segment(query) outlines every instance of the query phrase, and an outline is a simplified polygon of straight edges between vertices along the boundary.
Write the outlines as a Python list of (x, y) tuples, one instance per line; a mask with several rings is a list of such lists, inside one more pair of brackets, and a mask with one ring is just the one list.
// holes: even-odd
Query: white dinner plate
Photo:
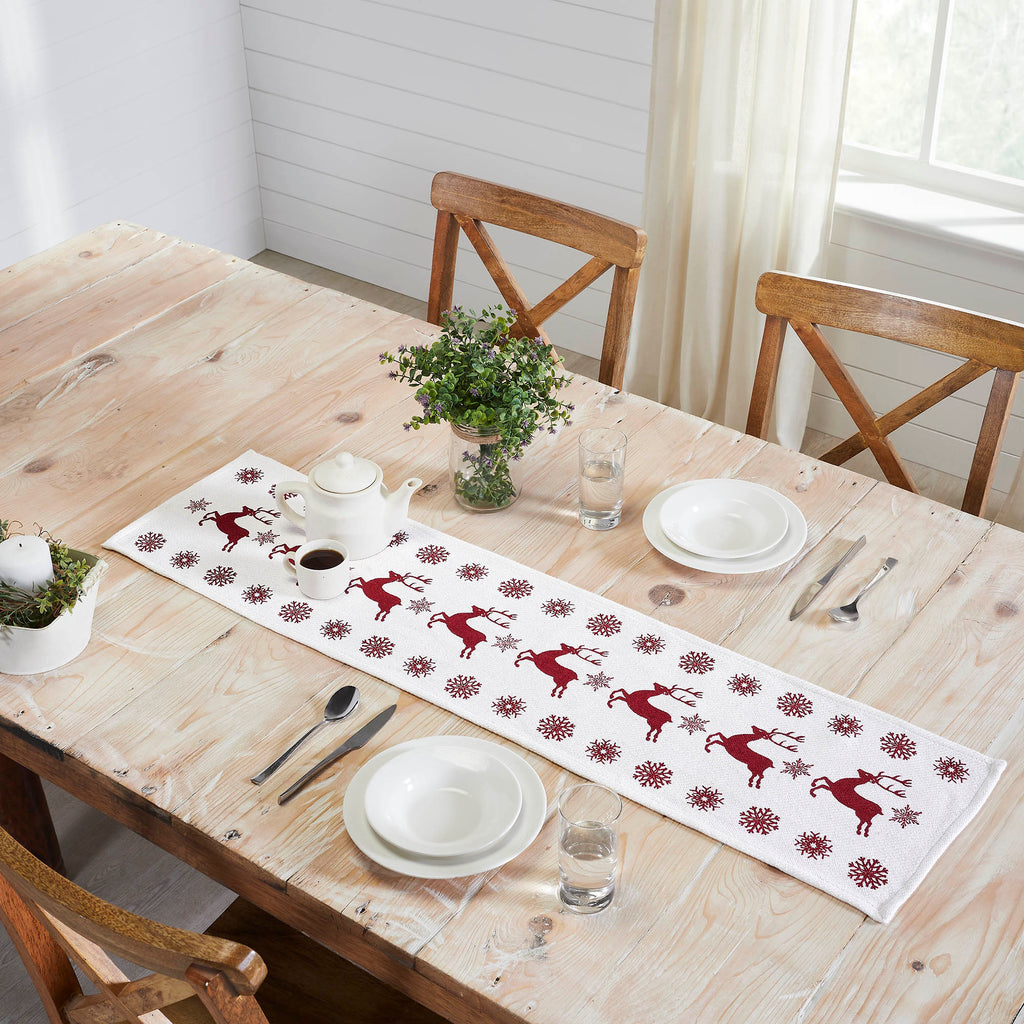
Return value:
[[(774, 492), (788, 514), (788, 526), (786, 534), (776, 546), (765, 552), (746, 558), (717, 559), (696, 554), (678, 546), (665, 535), (660, 523), (661, 508), (666, 500), (683, 488), (690, 486), (698, 481), (688, 481), (671, 487), (655, 496), (649, 503), (643, 515), (643, 530), (653, 547), (668, 558), (682, 565), (708, 572), (720, 574), (743, 574), (764, 571), (785, 563), (800, 552), (807, 539), (807, 527), (805, 519), (797, 506), (785, 496)], [(758, 488), (764, 485), (752, 484)]]
[(523, 795), (512, 769), (489, 750), (472, 748), (457, 743), (439, 744), (409, 749), (381, 765), (367, 783), (364, 805), (368, 821), (381, 838), (408, 853), (432, 856), (464, 856), (489, 849), (512, 828), (520, 813)]
[[(383, 751), (366, 763), (356, 774), (347, 788), (343, 806), (345, 824), (352, 841), (369, 858), (387, 869), (414, 877), (440, 879), (466, 876), (497, 868), (519, 855), (533, 842), (545, 821), (547, 810), (547, 797), (542, 783), (534, 770), (515, 752), (499, 745), (471, 737), (435, 736), (412, 740)], [(486, 749), (511, 769), (519, 784), (522, 795), (522, 806), (515, 824), (498, 842), (485, 851), (467, 856), (438, 858), (418, 856), (399, 849), (386, 842), (370, 826), (365, 809), (365, 796), (369, 781), (381, 765), (410, 749), (453, 743), (479, 750)]]

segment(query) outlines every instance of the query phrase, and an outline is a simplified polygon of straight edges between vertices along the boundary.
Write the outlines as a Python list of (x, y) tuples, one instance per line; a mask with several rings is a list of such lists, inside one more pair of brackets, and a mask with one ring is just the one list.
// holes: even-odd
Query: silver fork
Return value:
[(898, 564), (897, 558), (888, 557), (873, 577), (860, 591), (850, 603), (830, 609), (828, 613), (835, 622), (855, 622), (860, 618), (857, 605), (859, 600), (865, 596), (890, 570)]

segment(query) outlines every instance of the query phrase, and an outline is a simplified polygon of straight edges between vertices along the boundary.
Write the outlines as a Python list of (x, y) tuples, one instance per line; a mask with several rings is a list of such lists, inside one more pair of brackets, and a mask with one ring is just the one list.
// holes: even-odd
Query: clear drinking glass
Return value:
[(586, 783), (571, 787), (560, 794), (558, 802), (559, 822), (558, 860), (559, 864), (559, 897), (566, 909), (578, 913), (594, 913), (609, 907), (614, 896), (618, 866), (618, 832), (622, 805), (620, 797), (612, 790), (596, 784)]
[(579, 439), (579, 518), (582, 525), (592, 530), (606, 530), (617, 526), (621, 517), (624, 472), (627, 441), (625, 434), (614, 428), (597, 427), (584, 430)]

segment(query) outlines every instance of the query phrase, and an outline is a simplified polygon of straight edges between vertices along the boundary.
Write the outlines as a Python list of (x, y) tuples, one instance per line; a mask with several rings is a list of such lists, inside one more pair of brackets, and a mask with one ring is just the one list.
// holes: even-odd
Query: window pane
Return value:
[(956, 0), (950, 32), (936, 152), (936, 159), (964, 167), (1024, 179), (1024, 0)]
[(844, 141), (915, 156), (920, 152), (932, 54), (934, 43), (938, 0), (858, 0), (845, 120)]

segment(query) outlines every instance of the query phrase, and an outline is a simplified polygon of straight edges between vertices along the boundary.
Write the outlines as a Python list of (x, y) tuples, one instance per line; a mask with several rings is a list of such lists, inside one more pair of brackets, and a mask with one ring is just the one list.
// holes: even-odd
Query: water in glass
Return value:
[(580, 522), (589, 529), (608, 529), (617, 525), (621, 517), (623, 473), (622, 467), (610, 461), (601, 460), (587, 463), (580, 474)]
[(590, 913), (602, 910), (609, 906), (614, 896), (617, 861), (616, 832), (614, 828), (596, 821), (564, 822), (559, 847), (559, 896), (566, 908), (579, 913)]

